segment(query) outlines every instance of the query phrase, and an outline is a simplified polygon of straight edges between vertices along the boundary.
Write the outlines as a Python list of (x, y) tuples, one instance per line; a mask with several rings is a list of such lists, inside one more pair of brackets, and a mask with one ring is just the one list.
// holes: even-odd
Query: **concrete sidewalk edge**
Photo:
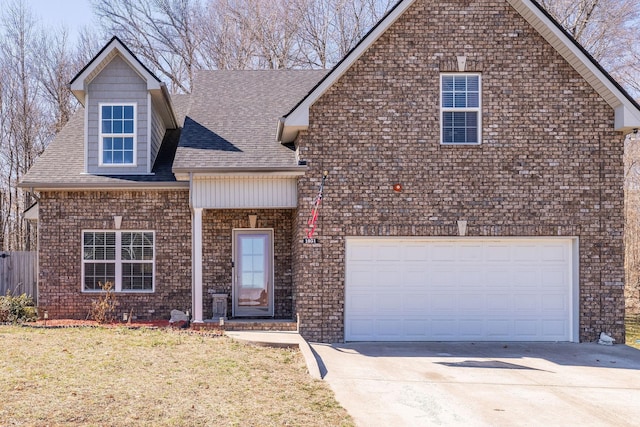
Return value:
[(322, 377), (318, 361), (314, 352), (311, 347), (307, 342), (299, 333), (295, 332), (253, 331), (225, 331), (226, 336), (237, 341), (253, 345), (280, 348), (298, 348), (303, 355), (308, 372), (312, 378), (321, 380)]

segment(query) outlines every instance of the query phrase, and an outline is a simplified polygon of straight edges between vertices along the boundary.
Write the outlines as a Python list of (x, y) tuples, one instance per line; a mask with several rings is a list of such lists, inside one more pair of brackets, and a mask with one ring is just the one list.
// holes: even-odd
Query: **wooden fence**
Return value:
[(37, 252), (0, 252), (0, 295), (6, 295), (9, 290), (12, 295), (19, 295), (25, 293), (33, 297), (34, 301), (37, 297), (36, 287), (37, 281)]

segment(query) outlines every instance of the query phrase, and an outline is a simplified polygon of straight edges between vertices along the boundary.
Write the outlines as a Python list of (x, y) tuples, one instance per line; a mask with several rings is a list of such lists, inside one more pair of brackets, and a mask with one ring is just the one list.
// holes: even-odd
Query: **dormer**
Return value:
[(99, 175), (136, 175), (151, 174), (162, 140), (167, 129), (176, 129), (178, 125), (166, 86), (138, 60), (135, 56), (117, 37), (113, 37), (105, 46), (71, 81), (71, 91), (85, 108), (84, 145), (84, 173)]

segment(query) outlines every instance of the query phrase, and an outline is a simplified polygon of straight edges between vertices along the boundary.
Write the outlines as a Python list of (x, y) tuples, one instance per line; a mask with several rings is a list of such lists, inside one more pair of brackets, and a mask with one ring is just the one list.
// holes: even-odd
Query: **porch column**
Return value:
[(193, 237), (193, 304), (192, 323), (203, 323), (203, 271), (202, 264), (203, 260), (202, 227), (202, 220), (203, 208), (193, 208), (192, 239)]

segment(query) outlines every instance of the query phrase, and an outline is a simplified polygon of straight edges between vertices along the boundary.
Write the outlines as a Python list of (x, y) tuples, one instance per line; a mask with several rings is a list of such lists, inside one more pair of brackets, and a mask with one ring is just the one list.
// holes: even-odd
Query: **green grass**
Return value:
[(633, 316), (627, 316), (625, 320), (626, 330), (626, 344), (633, 347), (640, 349), (640, 315)]
[(235, 342), (225, 337), (212, 338), (162, 330), (133, 330), (122, 328), (33, 329), (14, 326), (0, 326), (0, 425), (53, 426), (261, 426), (352, 426), (353, 422), (344, 409), (340, 407), (326, 384), (309, 376), (300, 352), (292, 350), (255, 347)]

